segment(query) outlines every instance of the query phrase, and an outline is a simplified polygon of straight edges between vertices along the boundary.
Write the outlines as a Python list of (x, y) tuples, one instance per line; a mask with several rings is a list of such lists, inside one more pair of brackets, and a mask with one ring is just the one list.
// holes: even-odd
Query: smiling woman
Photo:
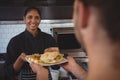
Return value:
[(24, 16), (24, 20), (26, 24), (27, 29), (30, 33), (31, 32), (32, 35), (35, 36), (36, 36), (37, 32), (37, 29), (39, 24), (41, 20), (40, 16), (41, 18), (39, 10), (37, 8), (33, 8), (32, 10), (29, 8), (28, 8), (25, 13)]
[(41, 15), (39, 9), (35, 7), (30, 7), (26, 9), (24, 16), (24, 20), (26, 24), (26, 30), (23, 32), (12, 38), (9, 43), (7, 47), (6, 60), (4, 67), (1, 71), (2, 77), (3, 79), (0, 78), (0, 80), (15, 80), (15, 77), (18, 76), (19, 76), (19, 80), (29, 80), (33, 79), (31, 80), (36, 80), (36, 74), (33, 72), (32, 71), (28, 63), (26, 63), (25, 57), (27, 56), (25, 55), (30, 55), (36, 53), (43, 53), (45, 49), (51, 47), (55, 47), (56, 45), (56, 43), (53, 37), (50, 35), (41, 31), (38, 27), (41, 21)]

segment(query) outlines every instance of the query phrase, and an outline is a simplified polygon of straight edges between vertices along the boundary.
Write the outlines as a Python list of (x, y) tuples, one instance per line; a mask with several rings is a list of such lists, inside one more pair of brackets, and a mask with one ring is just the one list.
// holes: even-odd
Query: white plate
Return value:
[[(52, 64), (48, 63), (50, 64), (42, 63), (36, 63), (39, 64), (42, 66), (49, 66), (62, 64), (68, 62), (68, 60), (64, 58), (63, 59), (63, 60), (57, 63)], [(27, 57), (25, 58), (27, 62), (32, 63), (30, 62), (33, 62), (28, 59), (29, 57), (30, 56), (25, 56)]]

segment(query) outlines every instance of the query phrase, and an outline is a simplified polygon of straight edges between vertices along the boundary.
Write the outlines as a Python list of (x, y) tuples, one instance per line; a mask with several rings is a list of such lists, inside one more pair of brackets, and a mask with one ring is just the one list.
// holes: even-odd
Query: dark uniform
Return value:
[(9, 43), (7, 49), (6, 60), (5, 64), (0, 73), (1, 74), (0, 76), (4, 79), (0, 79), (1, 80), (15, 80), (15, 76), (16, 76), (20, 75), (19, 76), (18, 78), (22, 80), (35, 80), (36, 75), (34, 74), (36, 73), (33, 73), (27, 62), (23, 65), (22, 69), (17, 73), (16, 74), (13, 68), (13, 65), (16, 60), (20, 55), (23, 51), (24, 53), (25, 51), (26, 55), (34, 54), (35, 53), (39, 53), (41, 54), (45, 51), (43, 50), (49, 47), (53, 47), (57, 45), (56, 44), (54, 38), (50, 35), (46, 33), (40, 31), (42, 30), (38, 29), (38, 33), (36, 37), (33, 37), (31, 33), (30, 33), (26, 30), (18, 35), (12, 38)]

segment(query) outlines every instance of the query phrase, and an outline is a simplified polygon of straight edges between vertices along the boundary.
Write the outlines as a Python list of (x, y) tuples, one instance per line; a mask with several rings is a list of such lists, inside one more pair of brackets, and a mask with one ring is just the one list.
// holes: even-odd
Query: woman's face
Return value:
[(30, 31), (37, 30), (38, 27), (41, 20), (40, 17), (39, 13), (35, 10), (34, 9), (30, 11), (29, 11), (24, 18), (25, 23), (26, 23), (27, 30)]

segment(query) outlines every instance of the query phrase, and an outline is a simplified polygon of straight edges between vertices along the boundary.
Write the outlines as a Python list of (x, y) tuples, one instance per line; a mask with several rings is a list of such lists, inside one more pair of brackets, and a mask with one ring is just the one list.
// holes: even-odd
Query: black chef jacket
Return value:
[[(13, 67), (13, 65), (16, 60), (21, 53), (24, 52), (28, 55), (35, 53), (39, 53), (41, 54), (45, 51), (43, 50), (49, 47), (54, 47), (56, 44), (54, 38), (50, 35), (46, 33), (40, 31), (42, 30), (38, 29), (38, 35), (35, 37), (33, 37), (31, 33), (30, 33), (26, 30), (18, 35), (12, 38), (9, 43), (7, 48), (6, 61), (3, 69), (2, 69), (0, 74), (1, 74), (0, 76), (3, 76), (0, 78), (4, 78), (2, 79), (0, 79), (1, 80), (15, 80), (15, 76), (19, 74), (17, 73), (15, 73)], [(22, 69), (27, 68), (30, 66), (25, 67), (27, 66), (26, 65), (22, 67), (24, 68)]]

